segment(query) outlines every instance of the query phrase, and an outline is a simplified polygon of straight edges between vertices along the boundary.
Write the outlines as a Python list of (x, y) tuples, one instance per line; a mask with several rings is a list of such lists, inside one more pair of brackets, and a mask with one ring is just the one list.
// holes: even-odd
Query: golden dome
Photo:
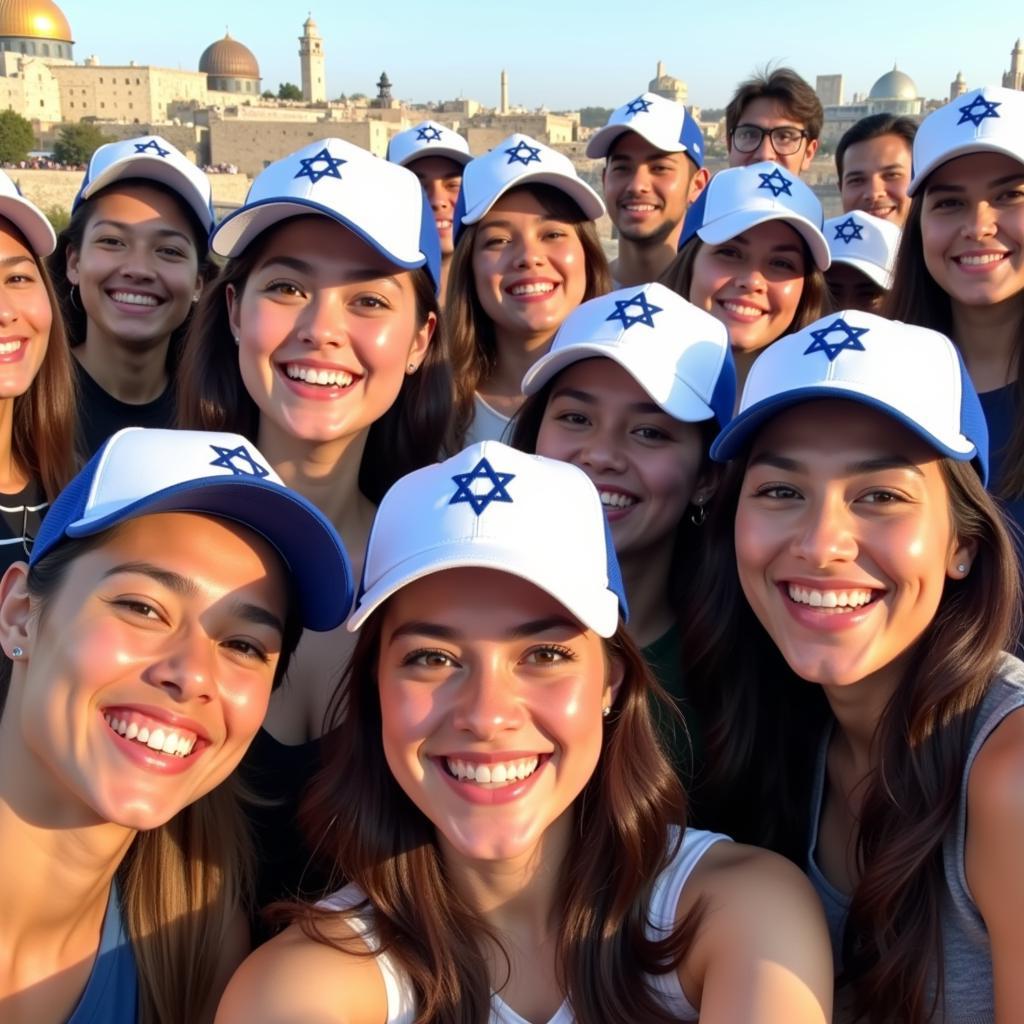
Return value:
[(199, 62), (199, 71), (213, 77), (228, 78), (259, 79), (260, 75), (258, 64), (254, 55), (249, 49), (226, 33), (225, 37), (210, 45), (203, 53)]
[(0, 0), (0, 37), (32, 38), (50, 41), (73, 43), (70, 25), (62, 11), (50, 0)]

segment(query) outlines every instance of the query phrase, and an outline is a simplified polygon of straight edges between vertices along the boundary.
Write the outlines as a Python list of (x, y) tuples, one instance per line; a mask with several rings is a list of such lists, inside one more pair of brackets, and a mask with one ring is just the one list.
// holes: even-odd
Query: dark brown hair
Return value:
[(884, 113), (867, 116), (859, 120), (844, 133), (836, 148), (835, 157), (840, 189), (842, 185), (844, 156), (848, 148), (853, 145), (886, 135), (895, 135), (904, 141), (908, 149), (912, 152), (918, 124), (913, 118)]
[[(239, 257), (228, 260), (216, 279), (204, 290), (186, 337), (178, 377), (178, 426), (191, 429), (232, 431), (256, 440), (260, 410), (245, 388), (239, 370), (237, 346), (233, 342), (226, 295), (229, 286), (240, 296), (251, 273), (259, 264), (274, 235), (289, 219), (262, 233)], [(359, 485), (363, 494), (376, 504), (399, 477), (435, 461), (446, 441), (451, 405), (451, 379), (446, 359), (441, 317), (432, 279), (425, 268), (410, 272), (415, 295), (417, 321), (421, 326), (432, 312), (437, 318), (437, 326), (419, 371), (406, 377), (392, 407), (371, 426), (360, 468)]]
[[(605, 645), (606, 657), (623, 666), (624, 676), (610, 717), (606, 720), (600, 761), (574, 806), (576, 837), (573, 856), (563, 862), (557, 964), (560, 983), (572, 1003), (575, 1018), (593, 1024), (631, 1024), (638, 1020), (668, 1024), (673, 1018), (642, 979), (645, 974), (663, 974), (677, 968), (691, 944), (701, 916), (701, 906), (660, 942), (647, 938), (647, 910), (653, 882), (675, 851), (666, 844), (670, 826), (683, 826), (686, 797), (660, 746), (650, 708), (651, 695), (668, 702), (623, 627)], [(415, 989), (419, 1021), (434, 1024), (484, 1024), (490, 1018), (491, 988), (483, 938), (499, 941), (450, 885), (434, 827), (399, 786), (385, 760), (377, 676), (382, 615), (379, 610), (363, 628), (334, 702), (337, 729), (330, 734), (325, 766), (311, 788), (305, 818), (311, 834), (332, 859), (339, 876), (358, 885), (369, 899), (348, 914), (361, 914), (371, 908), (381, 948), (397, 959)], [(300, 926), (313, 939), (359, 955), (372, 955), (363, 944), (330, 938), (325, 926), (337, 913), (306, 905), (294, 909)]]
[(803, 126), (812, 142), (820, 137), (824, 119), (823, 108), (811, 85), (790, 67), (778, 67), (773, 69), (765, 68), (740, 84), (726, 108), (726, 133), (730, 141), (745, 108), (756, 99), (767, 98), (777, 101), (794, 122)]
[[(476, 291), (473, 267), (474, 244), (480, 225), (474, 224), (462, 229), (458, 237), (449, 272), (445, 303), (448, 342), (454, 381), (454, 414), (452, 450), (460, 449), (474, 416), (473, 398), (481, 383), (497, 365), (496, 340), (492, 322), (483, 309)], [(585, 301), (611, 291), (612, 280), (607, 261), (593, 222), (587, 219), (576, 202), (559, 189), (549, 185), (525, 185), (506, 194), (512, 195), (523, 189), (533, 195), (550, 217), (573, 225), (584, 250), (586, 272)]]

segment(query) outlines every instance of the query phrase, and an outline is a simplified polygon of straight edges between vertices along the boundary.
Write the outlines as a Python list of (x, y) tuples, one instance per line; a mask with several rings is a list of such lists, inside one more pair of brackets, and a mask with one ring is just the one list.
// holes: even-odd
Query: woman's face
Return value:
[(483, 310), (492, 321), (499, 336), (527, 337), (552, 334), (570, 312), (583, 301), (586, 285), (586, 256), (576, 226), (550, 215), (530, 189), (519, 188), (500, 198), (478, 225), (473, 244), (472, 263), (475, 289)]
[(977, 153), (953, 159), (937, 168), (925, 183), (921, 221), (923, 255), (927, 271), (954, 302), (969, 306), (991, 306), (1019, 295), (1024, 289), (1024, 164), (1000, 153)]
[(557, 376), (540, 427), (536, 448), (538, 454), (569, 462), (584, 470), (598, 489), (619, 559), (662, 552), (673, 543), (676, 531), (696, 490), (704, 453), (700, 425), (678, 421), (663, 411), (622, 366), (607, 358), (593, 358), (574, 363)]
[(387, 604), (383, 614), (378, 674), (384, 753), (398, 784), (436, 828), (447, 855), (470, 861), (510, 860), (531, 854), (555, 822), (569, 823), (567, 812), (596, 769), (602, 746), (602, 707), (610, 705), (617, 679), (605, 656), (603, 640), (572, 617), (561, 604), (531, 583), (497, 570), (461, 567), (428, 576), (403, 587)]
[(960, 564), (970, 568), (974, 548), (954, 535), (949, 495), (936, 451), (887, 415), (857, 403), (838, 400), (811, 401), (779, 414), (762, 429), (751, 449), (737, 509), (735, 539), (739, 577), (749, 604), (791, 667), (801, 678), (830, 687), (849, 686), (898, 666), (934, 619), (948, 578), (961, 578)]
[(771, 221), (758, 225), (722, 244), (701, 243), (695, 258), (689, 301), (712, 314), (728, 328), (733, 351), (751, 353), (763, 349), (788, 331), (796, 314), (809, 270), (805, 244), (793, 227), (778, 221)]
[(145, 348), (165, 342), (185, 320), (202, 290), (198, 254), (192, 224), (178, 201), (159, 189), (139, 183), (126, 183), (103, 191), (92, 200), (93, 208), (84, 232), (80, 249), (68, 248), (66, 270), (68, 281), (79, 288), (80, 302), (88, 321), (88, 337), (99, 337)]
[(330, 441), (359, 434), (382, 417), (395, 402), (407, 374), (422, 364), (437, 320), (433, 314), (419, 324), (412, 273), (399, 270), (347, 228), (324, 216), (305, 216), (284, 222), (263, 244), (262, 256), (240, 292), (230, 287), (227, 293), (231, 325), (238, 343), (240, 371), (245, 387), (260, 411), (262, 433), (269, 424), (289, 437), (310, 441)]
[(226, 779), (239, 761), (264, 718), (281, 649), (287, 590), (283, 564), (269, 544), (256, 534), (229, 521), (190, 513), (148, 515), (116, 527), (100, 544), (77, 557), (43, 610), (25, 589), (25, 566), (12, 566), (0, 587), (0, 625), (8, 652), (17, 643), (26, 653), (17, 660), (3, 723), (4, 745), (20, 744), (26, 779), (44, 779), (56, 792), (56, 808), (69, 826), (110, 821), (135, 830), (157, 827)]
[(7, 220), (0, 218), (0, 398), (13, 398), (24, 394), (38, 373), (47, 352), (52, 321), (52, 309), (39, 264)]

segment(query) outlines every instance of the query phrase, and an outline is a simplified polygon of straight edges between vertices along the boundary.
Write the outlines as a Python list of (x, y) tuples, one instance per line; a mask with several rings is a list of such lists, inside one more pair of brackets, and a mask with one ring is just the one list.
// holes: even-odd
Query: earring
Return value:
[(957, 567), (958, 572), (965, 576), (968, 570), (968, 566), (963, 563), (959, 563)]
[(695, 526), (700, 527), (705, 523), (707, 516), (705, 507), (703, 502), (698, 501), (695, 505), (694, 510), (689, 517), (691, 523)]
[(24, 654), (24, 650), (19, 646), (15, 646), (12, 648), (11, 655), (12, 659), (16, 659), (21, 658)]
[(192, 297), (191, 301), (193, 305), (194, 304), (195, 304), (199, 301), (200, 297), (200, 293), (195, 293)]
[(407, 369), (407, 374), (413, 374), (417, 369), (417, 365), (414, 363), (409, 363)]
[(83, 310), (80, 304), (76, 299), (76, 291), (78, 288), (77, 284), (72, 284), (69, 293), (69, 303), (73, 309), (81, 313)]
[(606, 706), (602, 708), (601, 716), (607, 719), (611, 712), (611, 706)]

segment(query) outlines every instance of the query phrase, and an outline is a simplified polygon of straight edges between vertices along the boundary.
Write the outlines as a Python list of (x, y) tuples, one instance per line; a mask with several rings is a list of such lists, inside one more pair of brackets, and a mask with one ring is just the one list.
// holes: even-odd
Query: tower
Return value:
[(1019, 90), (1024, 90), (1024, 52), (1021, 45), (1021, 41), (1018, 37), (1011, 53), (1010, 70), (1002, 76), (1002, 83), (1003, 87)]
[(500, 101), (499, 114), (509, 114), (509, 109), (508, 76), (507, 71), (502, 69), (500, 79)]
[(967, 84), (962, 71), (958, 71), (957, 75), (950, 85), (950, 89), (949, 98), (951, 102), (963, 95), (967, 92)]
[(303, 27), (303, 35), (299, 37), (300, 47), (299, 54), (300, 58), (303, 100), (312, 103), (322, 103), (326, 101), (326, 91), (323, 44), (318, 28), (310, 13)]

